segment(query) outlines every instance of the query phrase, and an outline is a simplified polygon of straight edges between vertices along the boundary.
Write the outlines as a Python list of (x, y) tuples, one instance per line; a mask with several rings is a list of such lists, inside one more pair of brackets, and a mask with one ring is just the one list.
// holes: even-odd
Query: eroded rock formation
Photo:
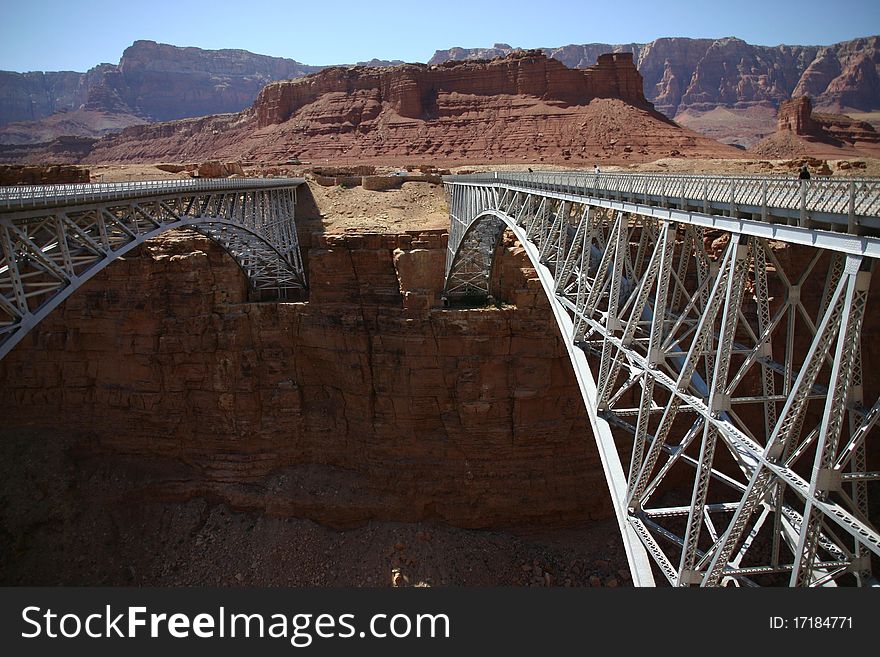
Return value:
[(627, 53), (605, 55), (597, 65), (584, 71), (569, 69), (537, 52), (518, 52), (505, 59), (438, 66), (406, 65), (390, 68), (330, 68), (302, 79), (268, 84), (248, 112), (134, 127), (100, 141), (87, 158), (89, 162), (212, 159), (278, 163), (293, 158), (339, 164), (357, 163), (366, 160), (403, 163), (539, 161), (592, 163), (596, 160), (640, 161), (675, 154), (737, 157), (740, 152), (677, 126), (651, 108), (641, 91), (641, 79)]
[(843, 115), (827, 113), (814, 113), (811, 100), (807, 97), (802, 97), (781, 103), (777, 117), (777, 131), (772, 135), (754, 147), (753, 151), (759, 154), (772, 157), (795, 157), (802, 156), (825, 157), (839, 157), (854, 155), (880, 156), (880, 134), (869, 123), (855, 120)]
[(90, 174), (88, 169), (75, 166), (57, 165), (42, 166), (36, 165), (0, 165), (0, 186), (21, 184), (28, 185), (74, 183), (90, 183)]
[(49, 164), (66, 164), (80, 162), (90, 154), (97, 139), (87, 137), (63, 136), (47, 142), (32, 144), (18, 144), (10, 145), (0, 144), (0, 162), (7, 163), (44, 165)]
[[(757, 46), (733, 37), (718, 39), (663, 38), (644, 44), (584, 44), (542, 49), (544, 53), (570, 67), (585, 68), (593, 65), (602, 52), (632, 52), (639, 70), (645, 81), (645, 96), (658, 110), (671, 117), (688, 110), (707, 111), (719, 106), (741, 108), (757, 105), (775, 106), (791, 97), (809, 95), (815, 98), (817, 107), (838, 109), (844, 107), (866, 111), (880, 108), (880, 36), (870, 36), (827, 46)], [(514, 50), (508, 44), (497, 44), (491, 49), (455, 48), (437, 51), (429, 62), (435, 63), (504, 56)]]
[(642, 81), (628, 53), (603, 54), (596, 65), (583, 71), (568, 68), (536, 51), (526, 51), (490, 61), (431, 67), (425, 65), (409, 64), (386, 69), (334, 68), (302, 80), (274, 83), (264, 88), (254, 106), (259, 127), (285, 122), (296, 112), (326, 94), (343, 94), (359, 98), (359, 114), (352, 112), (347, 118), (354, 125), (377, 116), (381, 105), (388, 104), (403, 118), (423, 119), (450, 115), (449, 109), (441, 97), (456, 94), (470, 96), (531, 96), (568, 105), (583, 105), (595, 98), (616, 98), (638, 107), (650, 108), (642, 92)]
[[(0, 71), (0, 126), (8, 123), (40, 120), (60, 111), (82, 109), (125, 117), (133, 124), (134, 119), (160, 121), (238, 111), (249, 106), (262, 88), (270, 81), (301, 76), (321, 69), (287, 59), (254, 54), (243, 50), (205, 50), (190, 47), (184, 48), (139, 39), (125, 50), (118, 65), (102, 64), (86, 72), (17, 73)], [(0, 141), (20, 144), (29, 126), (17, 126), (16, 141), (10, 141), (0, 131)], [(46, 129), (41, 125), (31, 126), (31, 131), (38, 135)], [(70, 132), (77, 135), (88, 133)]]

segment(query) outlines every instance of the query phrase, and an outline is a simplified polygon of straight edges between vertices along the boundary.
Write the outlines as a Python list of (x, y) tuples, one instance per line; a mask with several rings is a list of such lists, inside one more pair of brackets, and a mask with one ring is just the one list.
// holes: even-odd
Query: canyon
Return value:
[[(23, 91), (3, 111), (24, 112), (26, 97), (54, 98), (31, 106), (43, 143), (32, 145), (34, 126), (6, 125), (0, 162), (78, 162), (97, 181), (162, 176), (310, 175), (297, 206), (298, 229), (311, 288), (307, 303), (257, 303), (235, 263), (214, 242), (185, 231), (156, 238), (95, 277), (0, 362), (4, 419), (0, 472), (6, 482), (0, 514), (0, 581), (17, 584), (216, 585), (394, 585), (396, 571), (411, 585), (626, 585), (628, 579), (602, 467), (568, 356), (534, 271), (517, 243), (506, 241), (492, 282), (498, 303), (478, 308), (447, 308), (441, 298), (448, 241), (448, 211), (440, 186), (391, 176), (426, 163), (446, 167), (608, 166), (608, 170), (719, 171), (790, 174), (808, 157), (836, 158), (835, 173), (876, 172), (880, 139), (872, 126), (840, 112), (876, 109), (877, 36), (828, 47), (755, 47), (740, 41), (663, 39), (648, 44), (569, 46), (549, 52), (512, 49), (439, 51), (428, 65), (375, 60), (364, 65), (320, 68), (231, 50), (217, 61), (211, 52), (136, 41), (117, 66), (102, 65), (77, 79), (51, 74), (13, 81)], [(83, 168), (0, 167), (11, 182), (87, 181)], [(344, 169), (364, 163), (386, 174), (351, 190)], [(779, 244), (778, 258), (792, 271), (807, 268), (809, 259)], [(723, 124), (736, 121), (748, 152), (717, 141), (731, 138)], [(717, 130), (711, 139), (669, 119), (670, 114)], [(873, 319), (865, 327), (866, 344), (878, 333)]]
[[(781, 45), (777, 46), (754, 45), (733, 37), (716, 39), (661, 38), (648, 43), (610, 44), (598, 43), (542, 48), (545, 54), (573, 68), (584, 68), (593, 64), (602, 52), (631, 52), (645, 83), (645, 96), (658, 110), (682, 125), (722, 142), (748, 148), (775, 131), (774, 110), (791, 98), (809, 96), (821, 111), (848, 114), (859, 120), (864, 116), (876, 122), (872, 112), (880, 107), (880, 37), (871, 36), (826, 46)], [(491, 48), (438, 50), (429, 62), (460, 61), (503, 56), (514, 50), (509, 44), (496, 44)]]
[[(609, 500), (588, 494), (587, 480), (603, 486), (598, 456), (589, 440), (588, 424), (566, 353), (535, 280), (526, 278), (521, 261), (505, 264), (516, 307), (466, 310), (439, 309), (446, 238), (439, 230), (396, 234), (311, 234), (305, 242), (311, 287), (308, 304), (248, 304), (244, 280), (233, 261), (204, 238), (165, 239), (120, 262), (70, 300), (39, 331), (0, 363), (5, 399), (5, 428), (41, 426), (93, 432), (101, 448), (176, 462), (175, 479), (155, 492), (168, 499), (217, 495), (236, 508), (257, 509), (275, 515), (307, 517), (334, 526), (349, 526), (376, 518), (405, 521), (438, 520), (469, 528), (540, 524), (558, 526), (610, 516)], [(191, 474), (181, 479), (181, 466)]]
[[(4, 437), (0, 468), (15, 486), (6, 487), (0, 522), (0, 574), (6, 582), (126, 583), (385, 584), (392, 566), (427, 584), (529, 584), (614, 585), (624, 584), (625, 565), (597, 452), (567, 354), (533, 270), (517, 245), (504, 249), (496, 283), (510, 303), (488, 308), (446, 309), (440, 300), (447, 233), (412, 215), (399, 228), (344, 230), (325, 221), (327, 199), (354, 192), (350, 203), (413, 192), (432, 208), (439, 186), (409, 182), (406, 190), (379, 192), (315, 188), (301, 192), (299, 228), (312, 288), (307, 303), (253, 303), (237, 265), (214, 243), (190, 232), (168, 233), (117, 262), (72, 297), (0, 363), (4, 392)], [(268, 555), (283, 535), (302, 548), (306, 563), (290, 569), (289, 555), (256, 569), (246, 554)], [(202, 554), (215, 542), (233, 546), (231, 554), (198, 561), (179, 552)], [(62, 534), (39, 522), (46, 514), (66, 518)], [(46, 555), (69, 549), (68, 558), (46, 566)], [(347, 557), (320, 555), (333, 544)], [(485, 565), (477, 554), (496, 554), (497, 563)], [(167, 557), (146, 553), (144, 540)], [(269, 546), (243, 548), (253, 539)]]
[[(673, 118), (686, 110), (706, 111), (719, 107), (744, 109), (750, 106), (776, 106), (792, 97), (807, 95), (813, 98), (817, 107), (868, 111), (880, 108), (880, 36), (871, 36), (826, 46), (781, 45), (777, 46), (754, 45), (733, 37), (717, 39), (662, 38), (647, 43), (612, 44), (596, 43), (543, 48), (545, 54), (572, 68), (586, 68), (595, 64), (600, 54), (632, 52), (638, 69), (645, 81), (646, 96), (658, 110)], [(516, 49), (507, 44), (496, 44), (491, 48), (456, 48), (436, 51), (429, 64), (503, 57)]]

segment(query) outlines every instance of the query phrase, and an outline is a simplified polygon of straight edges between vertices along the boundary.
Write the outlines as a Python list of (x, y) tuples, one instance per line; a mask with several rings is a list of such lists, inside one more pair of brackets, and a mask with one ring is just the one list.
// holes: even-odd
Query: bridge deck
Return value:
[(781, 222), (806, 228), (821, 227), (857, 234), (880, 234), (880, 178), (816, 178), (804, 181), (777, 176), (725, 176), (566, 172), (496, 172), (444, 177), (444, 182), (475, 185), (496, 185), (521, 188), (540, 193), (567, 193), (582, 197), (671, 209), (712, 216), (755, 219), (767, 222)]
[(62, 207), (121, 200), (130, 200), (164, 196), (220, 191), (269, 189), (285, 187), (296, 187), (306, 181), (302, 178), (266, 179), (239, 179), (181, 179), (107, 183), (37, 185), (29, 186), (21, 185), (0, 187), (0, 213), (32, 208)]

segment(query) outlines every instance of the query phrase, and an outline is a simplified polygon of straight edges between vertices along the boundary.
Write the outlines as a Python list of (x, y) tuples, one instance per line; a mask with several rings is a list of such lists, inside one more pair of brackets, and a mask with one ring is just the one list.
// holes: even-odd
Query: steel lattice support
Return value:
[[(593, 428), (636, 584), (651, 585), (658, 574), (672, 585), (874, 585), (871, 562), (880, 555), (877, 510), (869, 505), (869, 490), (880, 478), (877, 421), (880, 416), (880, 384), (863, 379), (863, 336), (875, 259), (880, 255), (880, 237), (814, 228), (813, 221), (870, 234), (880, 223), (880, 184), (874, 181), (834, 183), (786, 197), (791, 182), (739, 179), (728, 185), (723, 179), (614, 175), (605, 180), (582, 174), (503, 174), (447, 177), (451, 222), (445, 294), (449, 300), (491, 296), (492, 269), (498, 244), (507, 229), (518, 239), (535, 266), (567, 346)], [(829, 196), (838, 189), (862, 196), (838, 208)], [(809, 221), (769, 222), (792, 211)], [(740, 196), (764, 203), (756, 213)], [(713, 188), (731, 191), (723, 198), (712, 198)], [(805, 196), (817, 206), (798, 206)], [(853, 204), (863, 213), (852, 218)]]
[(305, 290), (306, 284), (294, 219), (295, 191), (302, 179), (276, 180), (171, 181), (167, 182), (0, 188), (0, 359), (11, 350), (25, 334), (84, 283), (112, 262), (151, 238), (174, 228), (190, 227), (220, 244), (244, 271), (253, 292), (284, 300), (291, 291)]

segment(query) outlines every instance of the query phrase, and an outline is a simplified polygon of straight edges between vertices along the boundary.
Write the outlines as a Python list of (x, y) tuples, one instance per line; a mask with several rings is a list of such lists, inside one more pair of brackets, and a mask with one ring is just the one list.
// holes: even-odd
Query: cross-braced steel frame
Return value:
[(216, 241), (237, 261), (255, 293), (284, 300), (291, 291), (304, 289), (306, 285), (294, 218), (296, 190), (302, 179), (240, 180), (210, 181), (182, 180), (108, 184), (26, 186), (0, 188), (0, 359), (7, 354), (27, 332), (96, 273), (147, 240), (173, 228), (189, 227)]
[(674, 586), (875, 585), (871, 564), (880, 554), (876, 491), (868, 490), (880, 477), (877, 421), (880, 416), (880, 380), (864, 376), (863, 343), (870, 282), (880, 247), (876, 231), (880, 209), (880, 180), (798, 182), (769, 178), (722, 178), (572, 174), (456, 175), (445, 179), (451, 217), (446, 286), (448, 300), (490, 296), (491, 271), (505, 229), (513, 233), (534, 264), (569, 351), (595, 436), (636, 585), (653, 585), (658, 574)]

